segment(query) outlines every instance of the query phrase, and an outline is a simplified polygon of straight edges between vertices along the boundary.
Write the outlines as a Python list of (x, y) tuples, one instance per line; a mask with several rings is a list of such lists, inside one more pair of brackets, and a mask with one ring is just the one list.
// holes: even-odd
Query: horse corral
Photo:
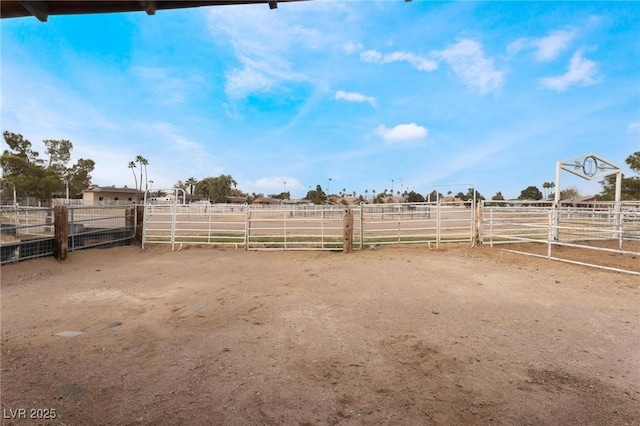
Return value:
[[(145, 249), (134, 246), (74, 252), (64, 264), (50, 257), (2, 265), (2, 403), (4, 424), (22, 424), (24, 415), (48, 415), (47, 424), (445, 424), (640, 425), (639, 280), (640, 209), (636, 203), (561, 207), (530, 203), (456, 204), (427, 203), (414, 205), (250, 208), (246, 206), (145, 206), (144, 228), (132, 209), (71, 210), (68, 237), (73, 250), (75, 239), (96, 238), (96, 248), (132, 241), (139, 229)], [(38, 210), (43, 220), (19, 219), (4, 232), (29, 238), (3, 242), (3, 251), (17, 244), (41, 244), (51, 231), (51, 214)], [(344, 212), (353, 214), (354, 253), (342, 255)]]
[[(166, 245), (75, 251), (66, 265), (48, 257), (2, 266), (2, 406), (6, 417), (20, 409), (54, 410), (56, 417), (47, 424), (443, 424), (638, 425), (640, 416), (639, 283), (635, 276), (523, 256), (484, 246), (471, 249), (466, 243), (443, 245), (439, 251), (425, 246), (377, 246), (345, 255), (333, 252), (264, 252), (185, 246), (174, 252)], [(4, 418), (6, 424), (26, 424), (24, 419)]]

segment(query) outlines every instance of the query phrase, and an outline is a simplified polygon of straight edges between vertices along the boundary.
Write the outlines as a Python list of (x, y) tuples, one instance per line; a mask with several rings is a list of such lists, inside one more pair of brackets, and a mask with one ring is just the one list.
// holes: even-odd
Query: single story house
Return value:
[(114, 186), (104, 187), (93, 185), (83, 191), (83, 201), (85, 205), (116, 204), (144, 203), (144, 191), (141, 191), (134, 188), (118, 188)]

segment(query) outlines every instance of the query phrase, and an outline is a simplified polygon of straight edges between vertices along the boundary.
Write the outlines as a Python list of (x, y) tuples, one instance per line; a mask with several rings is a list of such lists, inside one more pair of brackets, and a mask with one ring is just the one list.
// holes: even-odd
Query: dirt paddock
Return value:
[[(512, 425), (640, 425), (640, 278), (484, 248), (447, 247), (437, 251), (423, 247), (381, 248), (348, 254), (325, 252), (250, 252), (194, 247), (171, 253), (166, 247), (94, 249), (71, 253), (67, 265), (47, 257), (1, 267), (1, 399), (3, 424), (104, 425), (140, 424), (203, 425), (357, 425), (361, 424), (406, 425), (497, 424)], [(60, 332), (79, 332), (75, 337), (60, 336)]]

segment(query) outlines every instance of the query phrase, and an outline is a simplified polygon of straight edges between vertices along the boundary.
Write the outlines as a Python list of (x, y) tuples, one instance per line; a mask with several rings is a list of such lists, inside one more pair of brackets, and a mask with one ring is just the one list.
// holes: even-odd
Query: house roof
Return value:
[(197, 1), (187, 0), (108, 0), (84, 1), (86, 0), (68, 1), (47, 0), (31, 1), (2, 0), (0, 11), (0, 18), (9, 18), (33, 16), (45, 23), (50, 15), (86, 14), (144, 11), (149, 15), (154, 15), (157, 10), (161, 10), (207, 6), (251, 4), (267, 4), (271, 10), (277, 8), (278, 3), (303, 0), (212, 0), (208, 1), (202, 0)]
[(98, 192), (121, 193), (141, 195), (145, 193), (144, 192), (134, 188), (118, 188), (114, 186), (101, 187), (93, 185), (82, 192)]

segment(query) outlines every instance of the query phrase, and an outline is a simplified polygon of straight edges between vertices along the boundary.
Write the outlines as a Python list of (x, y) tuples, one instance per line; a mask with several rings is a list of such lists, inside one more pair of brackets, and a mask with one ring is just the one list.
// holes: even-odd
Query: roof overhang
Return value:
[(249, 4), (267, 4), (270, 9), (275, 9), (279, 3), (304, 0), (235, 0), (197, 1), (186, 0), (182, 1), (170, 0), (122, 0), (90, 1), (80, 0), (76, 1), (38, 0), (21, 1), (11, 0), (1, 0), (0, 5), (0, 18), (9, 18), (33, 16), (45, 23), (50, 15), (90, 14), (101, 13), (130, 12), (145, 12), (149, 15), (154, 15), (157, 10), (161, 10), (213, 6)]

